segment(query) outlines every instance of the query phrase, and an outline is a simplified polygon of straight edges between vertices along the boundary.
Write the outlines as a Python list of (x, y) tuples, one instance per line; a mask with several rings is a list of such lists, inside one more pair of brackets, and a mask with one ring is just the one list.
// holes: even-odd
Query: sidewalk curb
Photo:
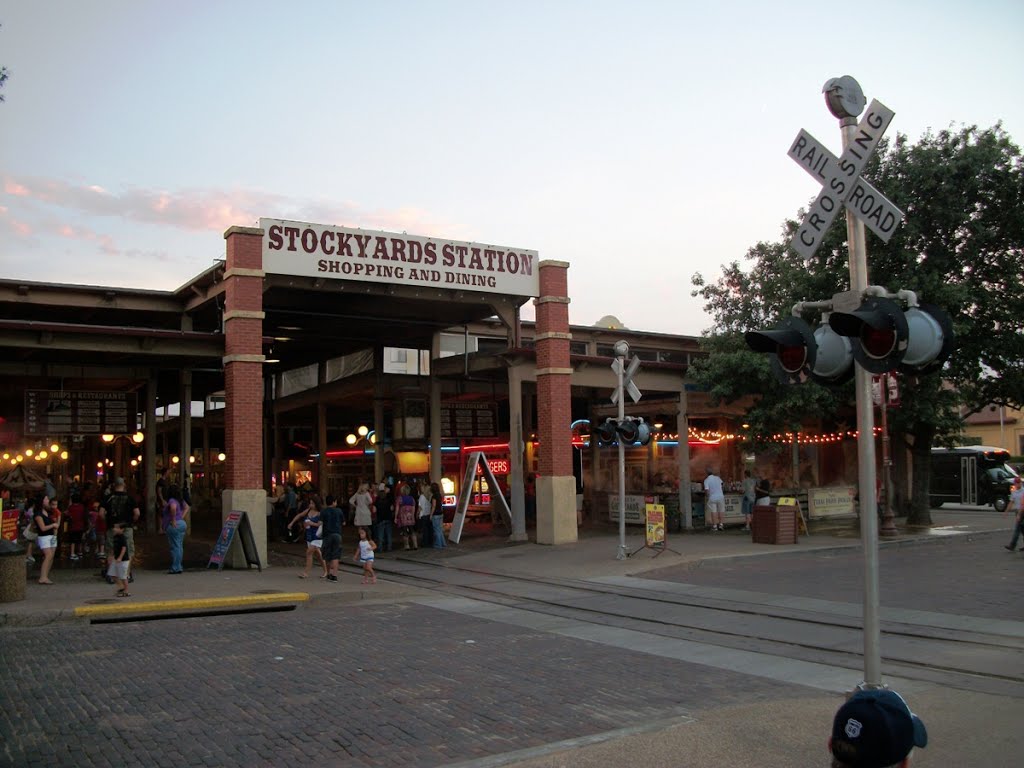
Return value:
[(294, 605), (309, 601), (310, 594), (303, 592), (258, 595), (147, 601), (132, 603), (125, 602), (113, 604), (78, 606), (74, 608), (74, 616), (78, 618), (105, 618), (147, 614), (200, 611), (252, 607), (256, 608), (277, 605)]
[(386, 586), (384, 590), (365, 588), (360, 590), (317, 593), (297, 592), (277, 592), (269, 594), (224, 596), (211, 598), (189, 598), (97, 605), (82, 605), (71, 608), (52, 609), (24, 612), (12, 612), (0, 611), (0, 630), (19, 627), (42, 627), (61, 623), (86, 624), (93, 619), (127, 618), (135, 616), (150, 616), (180, 612), (197, 613), (250, 608), (259, 609), (290, 605), (335, 603), (388, 602), (417, 597), (429, 593), (429, 589), (396, 584), (394, 590)]
[[(702, 562), (724, 562), (747, 559), (752, 557), (771, 556), (780, 557), (816, 553), (841, 552), (853, 549), (863, 549), (859, 538), (847, 544), (830, 544), (818, 546), (809, 543), (806, 548), (775, 551), (767, 550), (738, 554), (709, 555), (684, 563), (678, 563), (674, 565), (687, 565), (691, 568), (699, 567)], [(904, 547), (936, 545), (951, 539), (964, 538), (1002, 536), (1006, 532), (994, 530), (982, 531), (972, 530), (968, 531), (952, 531), (942, 536), (928, 535), (909, 535), (891, 539), (879, 538), (879, 549), (896, 549)]]

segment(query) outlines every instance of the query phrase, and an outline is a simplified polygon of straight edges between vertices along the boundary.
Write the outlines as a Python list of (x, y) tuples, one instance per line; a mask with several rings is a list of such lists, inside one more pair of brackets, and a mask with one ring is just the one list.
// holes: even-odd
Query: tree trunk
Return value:
[(890, 441), (890, 456), (892, 463), (890, 476), (892, 481), (893, 491), (893, 506), (894, 514), (898, 517), (907, 517), (910, 509), (911, 487), (910, 483), (912, 475), (909, 459), (906, 437), (900, 432), (895, 432)]
[(919, 425), (913, 432), (914, 443), (911, 449), (912, 469), (911, 502), (907, 525), (931, 526), (932, 522), (930, 511), (929, 491), (931, 468), (931, 451), (935, 430), (932, 425)]

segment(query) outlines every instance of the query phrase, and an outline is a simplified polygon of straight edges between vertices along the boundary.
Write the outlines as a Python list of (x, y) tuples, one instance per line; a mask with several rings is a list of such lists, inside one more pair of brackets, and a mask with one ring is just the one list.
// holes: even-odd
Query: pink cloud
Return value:
[(107, 216), (133, 221), (167, 226), (185, 230), (222, 232), (232, 225), (253, 225), (262, 216), (338, 225), (454, 236), (454, 226), (436, 219), (427, 211), (415, 208), (369, 211), (350, 201), (332, 202), (300, 200), (256, 190), (188, 189), (173, 191), (132, 188), (116, 193), (97, 185), (79, 185), (56, 179), (4, 177), (4, 191), (11, 195), (96, 216)]
[(26, 188), (10, 180), (5, 180), (4, 187), (4, 191), (8, 194), (19, 196), (28, 196), (30, 192)]
[(29, 224), (13, 217), (10, 213), (8, 208), (4, 206), (0, 206), (0, 219), (9, 231), (22, 238), (29, 238), (32, 234), (32, 229)]
[(121, 251), (116, 246), (113, 237), (108, 234), (99, 233), (86, 228), (75, 228), (65, 224), (61, 224), (56, 226), (53, 232), (59, 236), (68, 239), (96, 243), (102, 253), (114, 256), (120, 255)]

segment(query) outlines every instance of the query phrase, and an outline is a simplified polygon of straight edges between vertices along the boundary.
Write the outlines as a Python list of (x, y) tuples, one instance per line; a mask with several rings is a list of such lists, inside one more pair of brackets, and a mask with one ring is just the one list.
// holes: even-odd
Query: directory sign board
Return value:
[(43, 390), (25, 390), (25, 435), (71, 435), (134, 434), (137, 430), (137, 394), (132, 392)]

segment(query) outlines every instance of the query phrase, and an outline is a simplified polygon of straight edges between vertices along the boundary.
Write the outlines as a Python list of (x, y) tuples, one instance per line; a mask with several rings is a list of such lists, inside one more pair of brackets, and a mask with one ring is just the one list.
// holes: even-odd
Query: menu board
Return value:
[(29, 435), (70, 435), (131, 434), (137, 430), (137, 394), (132, 392), (38, 390), (25, 390), (25, 421), (24, 434)]
[(487, 402), (475, 403), (467, 402), (465, 403), (446, 403), (441, 406), (441, 429), (442, 437), (451, 438), (497, 437), (497, 409), (495, 403)]

